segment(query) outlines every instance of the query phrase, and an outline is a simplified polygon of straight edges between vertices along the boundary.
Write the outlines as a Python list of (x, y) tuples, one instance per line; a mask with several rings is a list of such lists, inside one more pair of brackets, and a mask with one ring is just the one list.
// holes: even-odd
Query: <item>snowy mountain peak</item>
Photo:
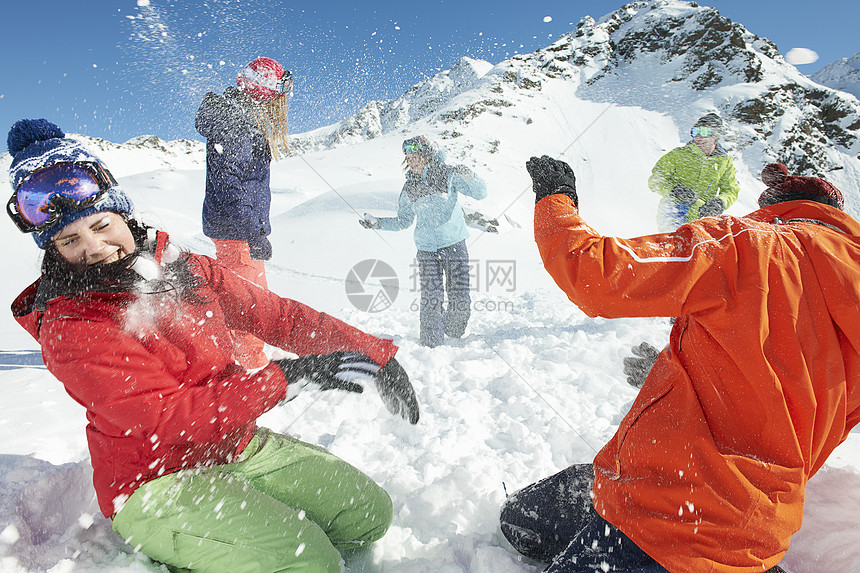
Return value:
[(822, 85), (847, 92), (860, 99), (860, 51), (858, 53), (849, 58), (843, 58), (824, 67), (810, 76), (812, 80)]
[[(687, 82), (692, 89), (701, 91), (718, 85), (725, 81), (753, 82), (762, 79), (761, 64), (755, 56), (757, 52), (773, 59), (780, 55), (775, 45), (750, 33), (741, 25), (721, 16), (716, 9), (676, 0), (659, 0), (651, 2), (633, 2), (595, 22), (592, 18), (583, 19), (575, 29), (571, 56), (577, 65), (584, 66), (600, 62), (604, 74), (643, 59), (656, 59), (660, 65), (673, 67), (675, 72), (670, 81)], [(592, 81), (600, 79), (599, 73)]]
[[(860, 175), (860, 103), (848, 94), (818, 85), (787, 63), (772, 42), (721, 15), (716, 9), (681, 0), (649, 0), (630, 3), (596, 20), (588, 16), (549, 46), (529, 54), (517, 55), (496, 65), (463, 58), (454, 67), (410, 88), (402, 97), (384, 102), (372, 102), (339, 124), (296, 137), (294, 149), (299, 152), (368, 140), (409, 127), (449, 140), (465, 134), (479, 117), (492, 116), (521, 120), (528, 124), (546, 108), (564, 84), (576, 94), (567, 100), (572, 111), (586, 102), (653, 111), (673, 120), (680, 141), (687, 141), (690, 127), (703, 114), (716, 111), (727, 123), (723, 143), (742, 168), (746, 165), (752, 180), (766, 162), (781, 161), (792, 173), (825, 177), (854, 196)], [(505, 139), (481, 133), (488, 142), (483, 151), (496, 153)], [(848, 203), (860, 207), (860, 199)]]
[[(154, 135), (143, 135), (135, 137), (122, 144), (114, 143), (104, 139), (81, 134), (70, 133), (66, 136), (81, 142), (101, 159), (107, 163), (118, 177), (159, 169), (196, 169), (205, 165), (205, 144), (199, 141), (183, 139), (170, 141), (165, 141)], [(2, 169), (1, 179), (6, 178), (6, 171), (13, 160), (7, 151), (0, 155), (0, 165)], [(133, 161), (127, 161), (133, 157)]]

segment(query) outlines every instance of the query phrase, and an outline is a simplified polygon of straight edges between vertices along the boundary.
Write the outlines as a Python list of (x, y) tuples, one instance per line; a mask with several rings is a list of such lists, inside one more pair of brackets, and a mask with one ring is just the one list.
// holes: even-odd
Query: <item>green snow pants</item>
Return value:
[(153, 480), (138, 488), (114, 517), (112, 528), (133, 547), (175, 571), (249, 573), (287, 572), (328, 573), (341, 571), (339, 549), (355, 548), (377, 540), (384, 535), (392, 521), (392, 502), (385, 491), (357, 469), (323, 449), (261, 428), (234, 463), (173, 473)]

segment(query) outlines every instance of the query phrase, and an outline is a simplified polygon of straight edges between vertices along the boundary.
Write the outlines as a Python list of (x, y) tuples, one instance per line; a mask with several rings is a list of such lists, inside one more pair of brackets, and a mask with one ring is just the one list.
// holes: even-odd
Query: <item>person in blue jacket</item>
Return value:
[[(479, 200), (487, 196), (486, 183), (470, 169), (462, 165), (450, 166), (445, 163), (446, 153), (422, 134), (403, 141), (406, 167), (406, 180), (399, 197), (398, 211), (396, 217), (378, 217), (365, 213), (360, 222), (365, 228), (398, 231), (408, 228), (415, 222), (414, 239), (416, 245), (421, 294), (420, 299), (420, 328), (419, 343), (432, 348), (443, 343), (445, 335), (459, 339), (465, 332), (470, 315), (471, 300), (470, 293), (469, 258), (465, 240), (469, 237), (462, 209), (458, 200), (460, 193)], [(445, 292), (448, 299), (445, 305)]]
[[(207, 140), (205, 197), (202, 212), (203, 233), (215, 243), (217, 260), (236, 273), (263, 288), (267, 287), (264, 262), (272, 257), (272, 246), (267, 237), (271, 231), (269, 216), (271, 199), (270, 180), (270, 166), (272, 159), (287, 151), (286, 95), (291, 89), (292, 75), (272, 58), (259, 57), (237, 74), (237, 87), (228, 86), (222, 96), (211, 92), (206, 94), (196, 114), (195, 128)], [(249, 370), (264, 366), (268, 363), (263, 341), (247, 333), (233, 331), (234, 358)]]

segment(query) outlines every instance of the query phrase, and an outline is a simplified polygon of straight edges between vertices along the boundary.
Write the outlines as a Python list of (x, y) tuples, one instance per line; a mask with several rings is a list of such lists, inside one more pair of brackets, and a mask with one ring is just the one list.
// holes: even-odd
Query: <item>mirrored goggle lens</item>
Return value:
[(717, 134), (711, 127), (705, 126), (697, 126), (692, 128), (692, 133), (693, 137), (709, 137)]
[(404, 153), (411, 153), (418, 152), (421, 148), (420, 143), (416, 142), (404, 142), (403, 149)]
[(84, 166), (73, 164), (59, 164), (35, 172), (22, 182), (16, 193), (16, 205), (18, 213), (29, 223), (36, 226), (46, 223), (53, 215), (55, 208), (52, 203), (52, 198), (58, 195), (69, 199), (74, 202), (83, 202), (96, 196), (101, 189), (95, 175)]

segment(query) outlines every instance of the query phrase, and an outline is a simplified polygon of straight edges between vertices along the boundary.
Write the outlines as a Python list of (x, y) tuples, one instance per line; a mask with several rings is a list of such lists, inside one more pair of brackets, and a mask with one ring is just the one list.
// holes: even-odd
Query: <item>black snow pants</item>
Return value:
[[(506, 501), (502, 509), (500, 521), (503, 534), (518, 552), (537, 561), (551, 563), (544, 573), (590, 573), (596, 571), (607, 571), (631, 573), (669, 573), (617, 528), (600, 517), (593, 508), (591, 494), (594, 477), (592, 464), (577, 464), (514, 493)], [(785, 573), (777, 566), (766, 573)]]
[(600, 571), (621, 571), (633, 573), (662, 573), (667, 571), (637, 546), (618, 529), (601, 518), (593, 509), (591, 494), (594, 477), (592, 464), (578, 464), (516, 492), (507, 499), (501, 511), (501, 530), (513, 547), (522, 554), (538, 561), (551, 563), (544, 573), (572, 573)]

